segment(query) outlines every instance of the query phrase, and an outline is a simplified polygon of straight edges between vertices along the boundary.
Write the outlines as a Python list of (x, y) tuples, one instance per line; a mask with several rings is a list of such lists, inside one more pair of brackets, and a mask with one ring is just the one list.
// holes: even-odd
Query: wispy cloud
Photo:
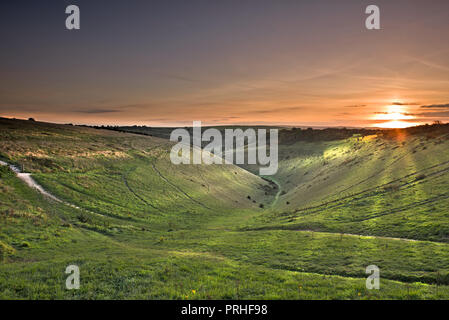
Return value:
[(81, 110), (75, 110), (74, 112), (78, 113), (93, 114), (111, 113), (120, 112), (120, 110), (114, 109), (83, 109)]
[(430, 109), (449, 109), (449, 103), (447, 104), (440, 104), (428, 105), (424, 105), (419, 108)]
[(367, 106), (364, 104), (357, 104), (353, 105), (343, 106), (346, 108), (362, 108)]
[(421, 64), (429, 68), (436, 69), (442, 71), (449, 71), (449, 67), (444, 65), (439, 64), (425, 59), (414, 57), (410, 57), (411, 60)]
[(424, 117), (428, 118), (445, 117), (449, 117), (449, 109), (448, 111), (432, 112), (426, 112), (414, 114), (416, 116)]
[(393, 102), (392, 105), (402, 106), (415, 105), (419, 105), (419, 103), (411, 102)]
[(280, 113), (284, 112), (295, 111), (303, 110), (305, 108), (296, 106), (294, 107), (288, 107), (272, 109), (264, 110), (255, 110), (249, 111), (249, 113), (262, 114)]

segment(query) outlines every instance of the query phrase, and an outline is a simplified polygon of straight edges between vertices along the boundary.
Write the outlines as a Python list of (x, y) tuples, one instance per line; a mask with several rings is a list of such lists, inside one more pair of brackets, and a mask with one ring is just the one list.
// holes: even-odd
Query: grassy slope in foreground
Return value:
[[(267, 298), (308, 299), (447, 298), (449, 294), (447, 274), (448, 248), (444, 243), (416, 242), (346, 236), (342, 237), (331, 234), (277, 230), (241, 231), (258, 226), (253, 219), (262, 215), (259, 203), (272, 201), (275, 196), (267, 195), (264, 181), (234, 166), (220, 167), (173, 166), (167, 161), (167, 141), (152, 138), (84, 128), (7, 120), (0, 120), (1, 157), (11, 162), (25, 163), (26, 170), (31, 171), (43, 186), (59, 197), (87, 210), (80, 210), (50, 201), (25, 185), (5, 167), (0, 167), (0, 244), (2, 260), (0, 264), (0, 298), (172, 298), (176, 299)], [(382, 290), (366, 291), (364, 267), (376, 262), (382, 269)], [(82, 286), (78, 291), (65, 290), (65, 266), (76, 263), (81, 269)], [(247, 199), (248, 194), (256, 203)]]

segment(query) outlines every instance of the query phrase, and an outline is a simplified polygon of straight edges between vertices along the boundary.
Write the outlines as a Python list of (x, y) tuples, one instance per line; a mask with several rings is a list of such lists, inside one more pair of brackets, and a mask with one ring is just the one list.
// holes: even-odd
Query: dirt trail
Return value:
[(366, 238), (380, 239), (400, 241), (415, 242), (425, 242), (442, 244), (447, 245), (448, 243), (444, 241), (436, 241), (432, 240), (416, 239), (396, 237), (384, 236), (364, 234), (358, 234), (338, 232), (328, 231), (320, 231), (309, 229), (300, 229), (286, 228), (275, 226), (271, 227), (251, 228), (238, 230), (228, 230), (235, 232), (245, 232), (252, 231), (250, 232), (269, 231), (276, 231), (276, 230), (280, 231), (303, 232), (307, 232), (319, 234), (326, 234), (344, 236), (357, 237), (361, 239)]
[(93, 214), (99, 214), (94, 212), (77, 206), (71, 203), (64, 201), (47, 191), (40, 185), (31, 177), (31, 173), (24, 173), (17, 167), (0, 160), (0, 166), (7, 166), (15, 173), (18, 178), (24, 182), (31, 188), (36, 190), (46, 197), (52, 200), (63, 204), (73, 208), (87, 212)]
[(24, 173), (17, 167), (13, 165), (7, 163), (3, 161), (0, 161), (0, 165), (4, 166), (8, 166), (16, 175), (19, 179), (26, 183), (31, 188), (35, 189), (45, 196), (55, 201), (63, 203), (63, 201), (47, 191), (32, 178), (30, 173)]

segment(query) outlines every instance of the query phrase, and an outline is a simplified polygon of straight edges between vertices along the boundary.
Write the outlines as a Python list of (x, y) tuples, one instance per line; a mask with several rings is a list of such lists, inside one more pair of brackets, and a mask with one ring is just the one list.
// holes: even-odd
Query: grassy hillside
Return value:
[(282, 190), (272, 214), (265, 216), (262, 223), (262, 227), (352, 233), (370, 235), (376, 235), (449, 242), (449, 213), (447, 209), (449, 202), (449, 130), (435, 128), (424, 134), (408, 134), (400, 130), (397, 134), (358, 136), (342, 140), (310, 142), (300, 141), (290, 145), (282, 145), (280, 152), (280, 169), (274, 178), (282, 185)]
[[(52, 201), (26, 185), (9, 168), (0, 166), (0, 298), (129, 299), (248, 299), (252, 298), (297, 299), (445, 299), (449, 297), (449, 255), (446, 187), (447, 135), (439, 133), (429, 138), (425, 135), (345, 137), (339, 140), (295, 141), (281, 145), (279, 172), (273, 178), (281, 187), (280, 193), (264, 180), (245, 170), (232, 165), (216, 166), (172, 165), (168, 158), (171, 143), (160, 138), (87, 128), (26, 121), (0, 119), (0, 160), (23, 166), (47, 190), (65, 202)], [(79, 265), (81, 273), (81, 289), (65, 290), (65, 268), (71, 264)], [(381, 268), (381, 290), (367, 290), (365, 268), (372, 263)]]

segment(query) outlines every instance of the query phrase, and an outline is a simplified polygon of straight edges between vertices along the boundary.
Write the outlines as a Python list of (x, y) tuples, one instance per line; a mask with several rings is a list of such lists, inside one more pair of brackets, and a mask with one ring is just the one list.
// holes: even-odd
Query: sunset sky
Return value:
[[(449, 1), (379, 0), (304, 1), (296, 0), (120, 1), (109, 0), (69, 1), (40, 0), (36, 1), (1, 1), (0, 8), (0, 116), (26, 118), (60, 123), (170, 126), (192, 124), (193, 119), (208, 124), (269, 124), (315, 126), (401, 126), (449, 119)], [(381, 14), (381, 30), (366, 30), (364, 9), (370, 4), (379, 5)], [(81, 11), (81, 30), (65, 30), (65, 6), (77, 4)]]

